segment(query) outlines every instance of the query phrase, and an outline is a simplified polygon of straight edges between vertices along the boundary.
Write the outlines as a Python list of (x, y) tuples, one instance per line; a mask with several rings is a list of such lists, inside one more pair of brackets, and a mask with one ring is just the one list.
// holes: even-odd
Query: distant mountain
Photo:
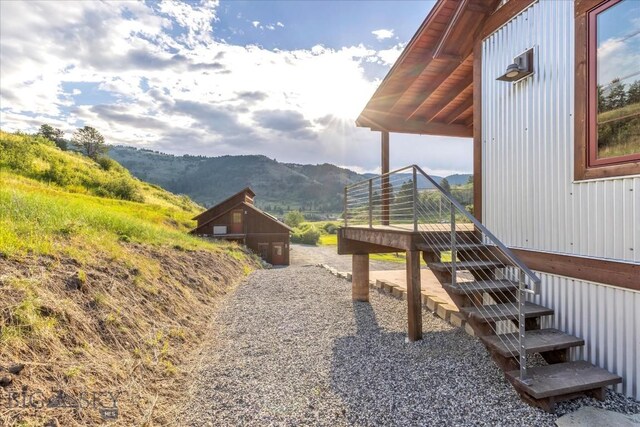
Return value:
[[(458, 186), (467, 184), (470, 177), (472, 177), (472, 174), (457, 174), (446, 176), (447, 180), (451, 186)], [(420, 174), (417, 176), (418, 186), (419, 189), (424, 189), (435, 188), (435, 186), (426, 178)], [(400, 173), (395, 176), (401, 177), (402, 180), (412, 180), (412, 173)], [(443, 177), (436, 175), (430, 175), (436, 183), (440, 184), (443, 178)], [(366, 173), (362, 175), (366, 179), (378, 176), (377, 174)], [(396, 180), (399, 178), (395, 178)]]
[[(330, 164), (306, 165), (279, 162), (261, 155), (224, 156), (218, 157), (192, 156), (175, 156), (144, 149), (121, 146), (110, 147), (109, 155), (125, 167), (135, 176), (143, 180), (157, 184), (172, 192), (186, 194), (196, 201), (207, 206), (213, 205), (248, 186), (257, 193), (256, 202), (258, 206), (271, 212), (280, 213), (293, 209), (326, 213), (334, 213), (342, 211), (342, 197), (344, 186), (375, 176), (371, 174), (359, 174), (353, 171)], [(453, 175), (450, 185), (465, 184), (469, 175)], [(442, 177), (433, 177), (439, 182)], [(407, 174), (407, 180), (412, 175)]]

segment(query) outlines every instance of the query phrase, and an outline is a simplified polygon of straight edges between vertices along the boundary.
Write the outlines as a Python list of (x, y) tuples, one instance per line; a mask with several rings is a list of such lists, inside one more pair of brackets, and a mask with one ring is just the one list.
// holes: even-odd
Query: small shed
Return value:
[(239, 242), (245, 245), (256, 253), (264, 260), (274, 265), (289, 265), (290, 237), (290, 228), (273, 216), (257, 208), (254, 204), (255, 193), (248, 187), (205, 211), (193, 218), (197, 223), (197, 227), (190, 232), (196, 235)]

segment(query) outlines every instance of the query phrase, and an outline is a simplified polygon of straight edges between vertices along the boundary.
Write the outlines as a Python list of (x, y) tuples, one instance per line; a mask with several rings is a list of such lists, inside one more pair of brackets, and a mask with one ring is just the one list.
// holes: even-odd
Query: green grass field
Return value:
[[(188, 198), (176, 195), (131, 177), (127, 171), (117, 165), (105, 170), (92, 160), (76, 153), (64, 152), (38, 138), (0, 132), (0, 251), (6, 256), (18, 257), (27, 254), (48, 254), (78, 252), (73, 255), (91, 256), (91, 251), (76, 251), (79, 246), (119, 254), (118, 242), (128, 242), (196, 249), (219, 250), (219, 245), (191, 236), (185, 233), (195, 225), (191, 218), (202, 209)], [(101, 196), (104, 188), (115, 188), (114, 182), (132, 190), (137, 201), (119, 199), (113, 195)]]

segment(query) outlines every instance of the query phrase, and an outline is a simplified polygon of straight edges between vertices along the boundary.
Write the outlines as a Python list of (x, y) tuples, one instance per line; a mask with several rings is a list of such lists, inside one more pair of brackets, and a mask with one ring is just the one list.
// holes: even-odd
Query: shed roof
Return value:
[(496, 9), (501, 0), (439, 0), (432, 9), (365, 107), (356, 121), (357, 126), (378, 130), (392, 132), (471, 137), (473, 133), (473, 43), (481, 34), (485, 21)]
[(204, 211), (192, 218), (192, 220), (196, 220), (208, 212), (215, 209), (219, 206), (229, 201), (238, 196), (244, 194), (248, 194), (252, 199), (256, 196), (255, 192), (249, 187), (245, 187), (245, 188), (231, 196), (227, 198), (215, 205)]
[(202, 224), (197, 227), (192, 232), (212, 222), (231, 211), (235, 209), (241, 205), (245, 207), (253, 210), (257, 213), (265, 217), (271, 221), (285, 228), (290, 231), (293, 231), (293, 229), (273, 216), (265, 212), (251, 204), (249, 204), (243, 201), (236, 204), (232, 206), (228, 209), (220, 213), (214, 217)]

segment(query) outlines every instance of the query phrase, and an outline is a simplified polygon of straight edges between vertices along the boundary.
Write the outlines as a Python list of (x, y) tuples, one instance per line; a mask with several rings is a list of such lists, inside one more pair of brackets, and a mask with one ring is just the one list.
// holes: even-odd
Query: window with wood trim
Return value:
[[(586, 75), (582, 82), (587, 86), (585, 105), (584, 159), (586, 172), (584, 178), (627, 175), (640, 173), (640, 2), (632, 0), (608, 0), (585, 12)], [(576, 83), (580, 84), (580, 75)], [(576, 105), (577, 110), (582, 106)]]

